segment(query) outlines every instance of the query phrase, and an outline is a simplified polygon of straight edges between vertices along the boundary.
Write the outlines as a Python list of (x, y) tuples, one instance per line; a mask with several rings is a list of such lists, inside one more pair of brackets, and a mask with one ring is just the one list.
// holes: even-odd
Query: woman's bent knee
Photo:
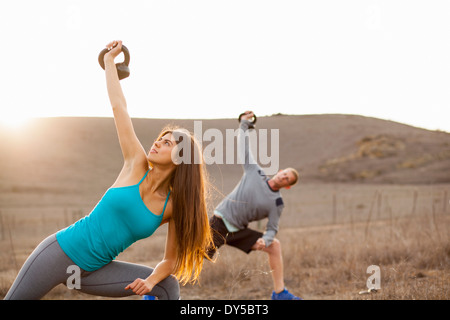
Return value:
[(159, 300), (178, 300), (180, 297), (180, 288), (178, 280), (172, 274), (165, 279), (158, 283), (152, 291), (153, 292), (154, 291)]

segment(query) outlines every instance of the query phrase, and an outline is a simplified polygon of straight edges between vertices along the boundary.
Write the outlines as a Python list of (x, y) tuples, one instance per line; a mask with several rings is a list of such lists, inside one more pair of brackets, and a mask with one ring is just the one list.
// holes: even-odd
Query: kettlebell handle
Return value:
[[(124, 45), (122, 45), (121, 51), (123, 52), (124, 56), (124, 61), (120, 63), (116, 63), (116, 68), (118, 69), (119, 79), (120, 80), (129, 76), (129, 71), (128, 66), (130, 62), (130, 56), (128, 48)], [(104, 58), (105, 54), (109, 52), (108, 48), (104, 48), (100, 53), (98, 57), (98, 61), (103, 70), (105, 67)], [(125, 66), (128, 72), (120, 72), (119, 69), (123, 69), (124, 65)]]

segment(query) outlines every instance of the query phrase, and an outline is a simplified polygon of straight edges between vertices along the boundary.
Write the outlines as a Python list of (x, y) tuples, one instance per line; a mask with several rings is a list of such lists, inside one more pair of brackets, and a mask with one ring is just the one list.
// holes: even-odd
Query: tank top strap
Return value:
[(147, 170), (147, 171), (143, 177), (139, 182), (138, 185), (140, 185), (144, 179), (145, 179), (148, 174), (149, 170)]
[(164, 214), (167, 203), (170, 195), (170, 190), (169, 190), (165, 203), (163, 209), (162, 216)]

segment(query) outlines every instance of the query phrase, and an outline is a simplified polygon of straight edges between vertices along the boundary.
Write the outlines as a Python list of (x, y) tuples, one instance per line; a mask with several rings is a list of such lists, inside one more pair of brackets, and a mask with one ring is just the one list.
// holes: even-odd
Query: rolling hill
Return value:
[[(300, 172), (302, 183), (331, 183), (434, 184), (450, 182), (450, 133), (426, 130), (390, 121), (353, 115), (337, 115), (276, 115), (258, 118), (256, 130), (267, 129), (269, 141), (272, 134), (271, 129), (279, 129), (279, 168), (294, 167)], [(91, 202), (96, 200), (114, 181), (121, 168), (122, 159), (113, 118), (43, 118), (35, 120), (20, 131), (10, 131), (0, 127), (0, 204), (7, 205), (55, 201), (63, 203)], [(194, 132), (194, 120), (133, 119), (135, 130), (145, 149), (149, 149), (154, 139), (166, 124), (175, 124)], [(241, 177), (242, 169), (239, 164), (211, 164), (208, 168), (212, 182), (220, 192), (228, 193)], [(216, 128), (225, 135), (226, 129), (235, 129), (239, 126), (236, 119), (202, 120), (202, 135), (207, 129)], [(211, 142), (203, 141), (203, 148)]]

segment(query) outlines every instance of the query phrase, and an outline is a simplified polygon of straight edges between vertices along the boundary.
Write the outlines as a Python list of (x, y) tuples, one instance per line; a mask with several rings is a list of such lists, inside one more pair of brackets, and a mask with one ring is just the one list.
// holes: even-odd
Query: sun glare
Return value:
[(0, 118), (0, 127), (2, 127), (10, 129), (19, 129), (26, 125), (30, 120), (32, 118), (30, 118), (26, 116), (14, 114), (10, 114), (12, 115), (1, 115)]

